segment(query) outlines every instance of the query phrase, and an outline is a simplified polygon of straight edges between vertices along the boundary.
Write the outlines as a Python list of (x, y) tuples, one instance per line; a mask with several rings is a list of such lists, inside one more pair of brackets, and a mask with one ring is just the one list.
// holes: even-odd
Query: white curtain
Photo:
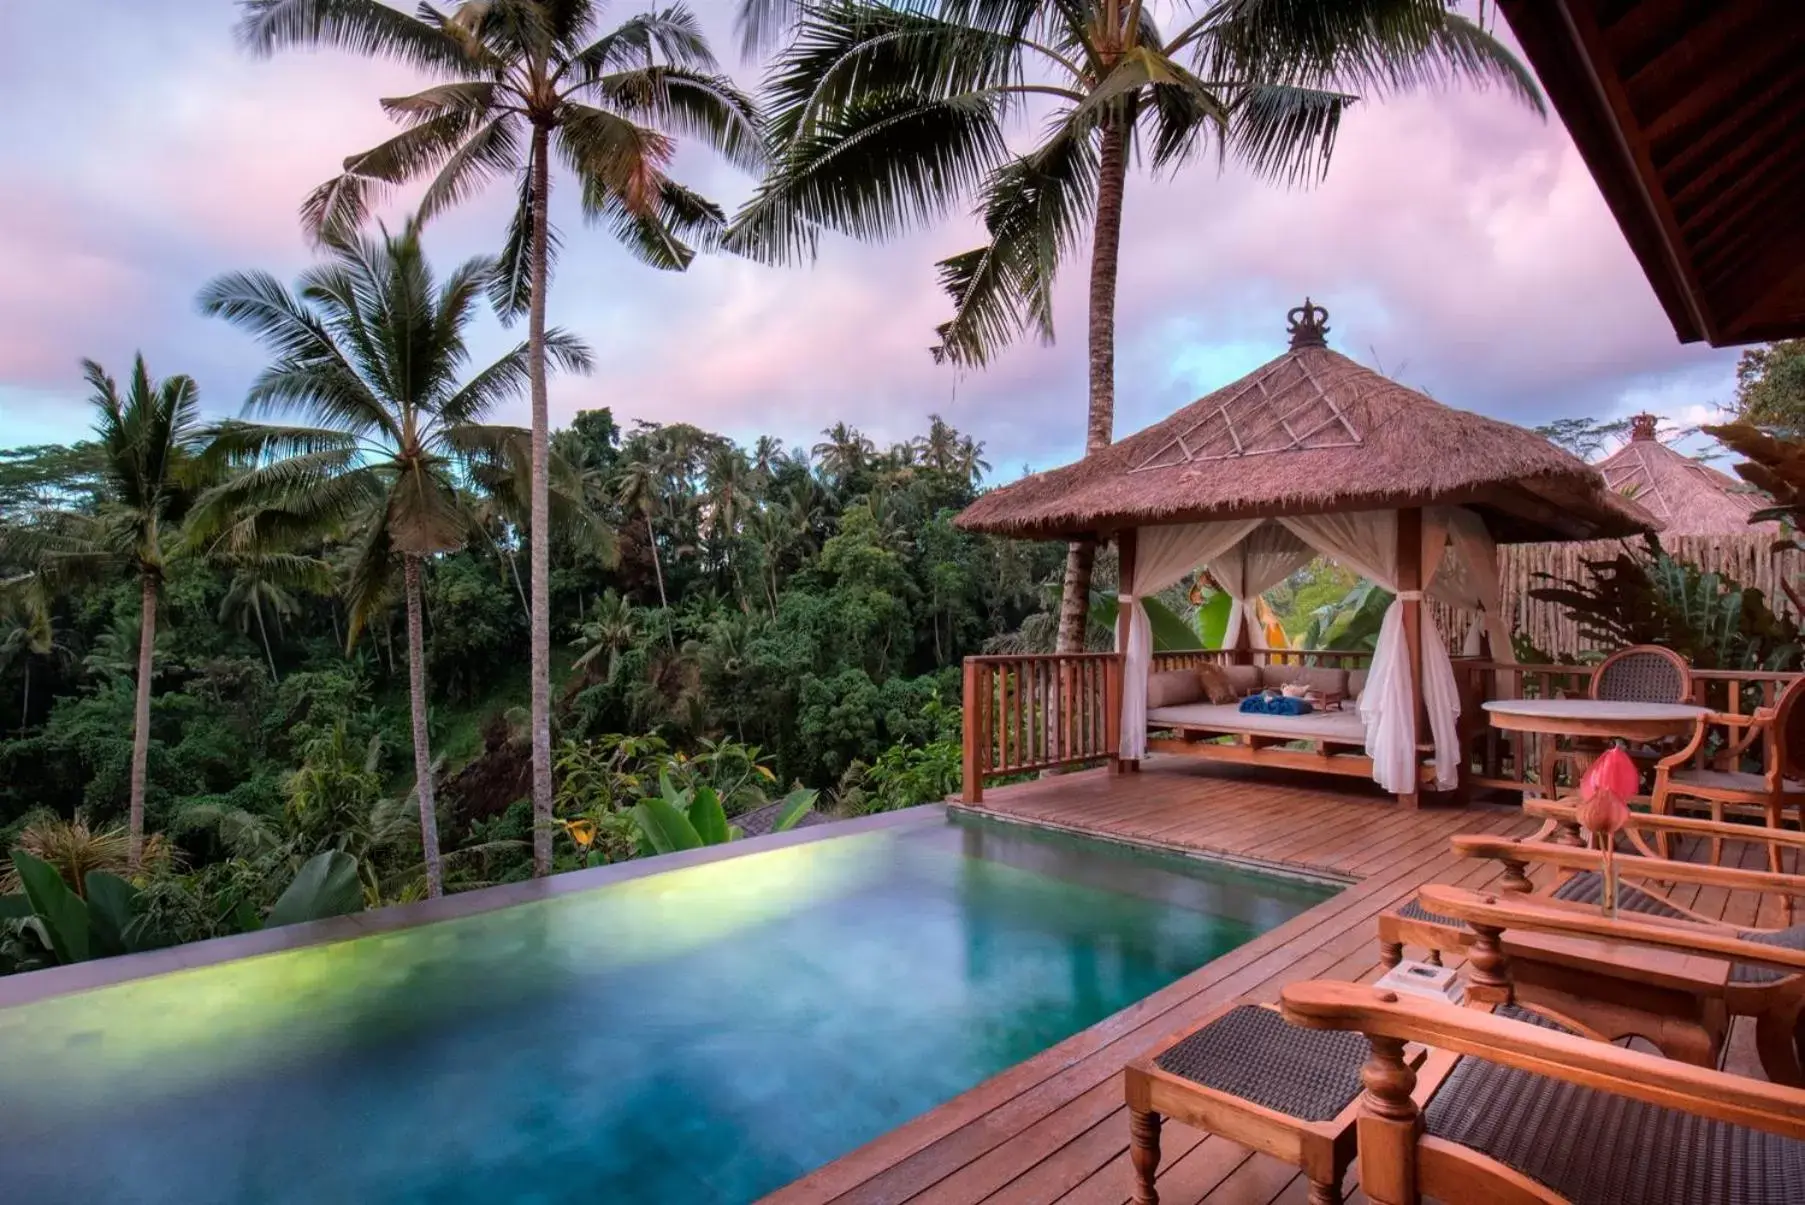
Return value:
[(1498, 576), (1496, 546), (1482, 519), (1474, 512), (1461, 508), (1437, 508), (1445, 513), (1449, 537), (1456, 558), (1447, 568), (1451, 570), (1458, 566), (1458, 572), (1444, 571), (1440, 580), (1456, 583), (1457, 593), (1452, 597), (1440, 595), (1455, 605), (1480, 612), (1484, 631), (1490, 639), (1492, 660), (1514, 664), (1516, 660), (1508, 623), (1502, 611), (1500, 581)]
[(1253, 601), (1311, 560), (1314, 551), (1283, 526), (1266, 522), (1228, 552), (1209, 562), (1208, 569), (1217, 584), (1231, 595), (1232, 605), (1226, 630), (1228, 647), (1234, 647), (1243, 626), (1249, 632), (1251, 648), (1264, 649), (1270, 647), (1264, 627), (1258, 620)]
[(1121, 735), (1119, 756), (1125, 760), (1139, 760), (1145, 755), (1147, 686), (1152, 652), (1150, 624), (1141, 599), (1174, 585), (1199, 564), (1214, 561), (1243, 540), (1262, 520), (1250, 519), (1144, 527), (1137, 532), (1133, 581), (1124, 583), (1118, 602), (1129, 614), (1128, 633), (1123, 670)]
[[(1404, 794), (1417, 791), (1416, 702), (1410, 680), (1410, 656), (1403, 634), (1403, 604), (1409, 598), (1401, 593), (1386, 611), (1359, 707), (1366, 731), (1365, 749), (1374, 766), (1373, 779), (1390, 792)], [(1384, 588), (1397, 593), (1397, 514), (1394, 510), (1285, 517), (1279, 521), (1308, 544)], [(1457, 730), (1460, 707), (1451, 661), (1432, 616), (1423, 608), (1421, 630), (1423, 693), (1435, 750), (1435, 785), (1446, 790), (1457, 784), (1459, 757)], [(1447, 545), (1450, 520), (1442, 508), (1425, 508), (1422, 525), (1422, 576), (1425, 587), (1434, 582)]]

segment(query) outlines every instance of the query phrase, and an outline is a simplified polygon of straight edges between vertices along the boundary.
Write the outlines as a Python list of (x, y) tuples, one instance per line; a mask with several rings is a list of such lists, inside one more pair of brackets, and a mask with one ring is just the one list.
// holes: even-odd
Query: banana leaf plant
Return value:
[[(744, 837), (743, 829), (730, 824), (718, 793), (705, 783), (677, 790), (667, 774), (660, 774), (660, 795), (643, 799), (630, 813), (638, 829), (639, 854), (647, 856), (722, 844)], [(817, 791), (800, 787), (784, 797), (771, 832), (783, 832), (795, 827), (816, 803)]]
[(1297, 647), (1308, 649), (1369, 651), (1375, 648), (1385, 614), (1393, 599), (1394, 594), (1364, 579), (1338, 601), (1315, 609)]
[[(10, 854), (21, 884), (21, 892), (0, 897), (0, 922), (11, 929), (25, 965), (64, 965), (160, 948), (170, 943), (153, 926), (144, 911), (142, 891), (127, 881), (106, 871), (89, 871), (83, 880), (85, 898), (71, 889), (54, 866), (19, 849)], [(361, 911), (365, 905), (356, 858), (332, 849), (307, 860), (276, 902), (261, 928), (296, 923)], [(243, 919), (247, 929), (260, 927), (254, 914)]]
[[(1182, 616), (1156, 596), (1141, 600), (1147, 613), (1155, 652), (1172, 652), (1224, 648), (1232, 599), (1225, 591), (1213, 590), (1207, 593), (1192, 618)], [(1117, 598), (1111, 595), (1095, 594), (1091, 606), (1091, 624), (1113, 632), (1119, 611)]]

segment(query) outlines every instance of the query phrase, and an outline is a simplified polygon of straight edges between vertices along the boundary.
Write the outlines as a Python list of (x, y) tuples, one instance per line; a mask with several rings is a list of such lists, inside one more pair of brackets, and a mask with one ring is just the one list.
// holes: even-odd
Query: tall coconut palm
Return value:
[(668, 610), (668, 599), (666, 595), (654, 517), (661, 507), (664, 495), (665, 471), (653, 455), (634, 458), (624, 466), (617, 486), (617, 501), (627, 511), (640, 513), (645, 523), (648, 547), (652, 558), (661, 609)]
[(155, 382), (139, 354), (123, 395), (113, 379), (95, 361), (82, 362), (94, 409), (100, 501), (90, 509), (39, 509), (18, 526), (0, 529), (0, 558), (32, 566), (50, 583), (122, 573), (136, 580), (140, 594), (139, 636), (136, 647), (136, 691), (129, 796), (128, 853), (131, 865), (139, 865), (143, 854), (153, 656), (156, 643), (159, 597), (168, 555), (205, 470), (197, 454), (203, 441), (196, 384), (183, 374)]
[(303, 206), (303, 219), (314, 232), (344, 231), (363, 223), (382, 194), (395, 185), (430, 177), (420, 208), (423, 220), (465, 200), (498, 176), (512, 174), (519, 192), (494, 290), (504, 314), (528, 313), (532, 423), (530, 594), (535, 875), (551, 873), (553, 791), (550, 734), (549, 428), (546, 374), (546, 291), (556, 239), (548, 217), (553, 156), (573, 173), (585, 216), (604, 225), (639, 259), (659, 269), (683, 270), (700, 247), (715, 244), (725, 221), (721, 209), (666, 174), (679, 137), (698, 139), (742, 167), (759, 168), (764, 145), (752, 105), (721, 73), (692, 13), (680, 4), (632, 17), (606, 33), (598, 29), (598, 6), (589, 0), (472, 0), (446, 12), (424, 1), (413, 16), (376, 0), (242, 0), (241, 41), (260, 54), (291, 46), (332, 46), (408, 63), (441, 81), (416, 94), (382, 101), (384, 109), (407, 128), (395, 137), (346, 160), (344, 172), (314, 191)]
[(50, 603), (41, 576), (36, 573), (0, 580), (0, 671), (17, 659), (21, 667), (23, 681), (20, 720), (21, 731), (29, 723), (31, 699), (31, 674), (34, 658), (48, 657), (60, 651), (67, 656), (67, 649), (57, 641)]
[(853, 474), (868, 465), (876, 452), (874, 443), (859, 431), (842, 421), (820, 432), (824, 438), (813, 446), (811, 454), (821, 462), (822, 472), (837, 484), (841, 484)]
[[(1163, 32), (1141, 0), (932, 0), (902, 6), (869, 0), (742, 0), (742, 25), (753, 41), (790, 22), (795, 34), (767, 77), (774, 165), (752, 201), (734, 218), (729, 245), (778, 262), (812, 256), (818, 228), (877, 239), (919, 226), (974, 198), (989, 242), (938, 264), (954, 312), (939, 329), (938, 359), (978, 366), (1025, 331), (1052, 340), (1052, 286), (1062, 262), (1090, 236), (1087, 454), (1113, 439), (1117, 274), (1127, 172), (1136, 157), (1156, 171), (1173, 171), (1206, 150), (1233, 157), (1264, 178), (1303, 183), (1325, 172), (1351, 89), (1380, 94), (1455, 78), (1500, 85), (1539, 110), (1542, 104), (1530, 74), (1505, 47), (1443, 0), (1211, 0), (1197, 5), (1177, 33)], [(1060, 624), (1060, 649), (1081, 649), (1094, 547), (1087, 541), (1070, 548)], [(1028, 114), (1040, 120), (1037, 137), (1026, 151), (1012, 151), (1004, 138), (1009, 122)]]
[[(292, 292), (268, 273), (236, 273), (219, 278), (202, 290), (201, 309), (255, 334), (276, 357), (249, 388), (246, 414), (300, 420), (294, 425), (231, 420), (216, 426), (208, 458), (243, 470), (198, 499), (190, 536), (213, 556), (273, 558), (297, 539), (351, 533), (357, 545), (346, 584), (350, 643), (390, 600), (399, 568), (406, 614), (416, 787), (429, 895), (442, 890), (427, 717), (421, 578), (426, 559), (479, 537), (475, 519), (458, 490), (507, 467), (524, 474), (530, 439), (525, 429), (481, 424), (486, 413), (523, 392), (529, 379), (529, 347), (524, 343), (473, 375), (464, 375), (470, 358), (464, 336), (496, 267), (489, 259), (470, 259), (437, 283), (421, 249), (417, 223), (379, 239), (330, 236), (327, 261), (303, 274)], [(553, 329), (542, 339), (551, 358), (567, 369), (588, 371), (589, 355), (578, 342)]]

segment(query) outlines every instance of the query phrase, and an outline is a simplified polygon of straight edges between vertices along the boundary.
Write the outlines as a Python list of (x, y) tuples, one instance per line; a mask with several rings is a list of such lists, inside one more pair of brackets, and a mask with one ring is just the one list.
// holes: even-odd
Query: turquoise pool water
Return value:
[(922, 822), (770, 850), (436, 924), (215, 965), (0, 1010), (0, 1201), (52, 1205), (254, 1205), (662, 1202), (702, 1205), (751, 1201), (1133, 1002), (1325, 898), (1333, 889), (1012, 827), (929, 815)]

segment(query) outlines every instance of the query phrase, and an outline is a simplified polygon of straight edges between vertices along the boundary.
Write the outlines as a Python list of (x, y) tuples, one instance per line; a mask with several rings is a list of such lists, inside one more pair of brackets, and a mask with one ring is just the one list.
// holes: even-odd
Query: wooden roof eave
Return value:
[(1081, 525), (1050, 521), (1002, 531), (985, 525), (971, 528), (1014, 539), (1033, 540), (1110, 539), (1124, 530), (1200, 522), (1406, 508), (1435, 505), (1468, 506), (1486, 515), (1488, 527), (1500, 543), (1571, 542), (1630, 536), (1661, 529), (1660, 521), (1649, 515), (1640, 527), (1627, 514), (1621, 522), (1612, 522), (1585, 493), (1549, 480), (1527, 480), (1446, 493), (1402, 492), (1397, 494), (1364, 496), (1330, 510), (1310, 503), (1223, 508), (1155, 515), (1119, 514), (1100, 516)]

